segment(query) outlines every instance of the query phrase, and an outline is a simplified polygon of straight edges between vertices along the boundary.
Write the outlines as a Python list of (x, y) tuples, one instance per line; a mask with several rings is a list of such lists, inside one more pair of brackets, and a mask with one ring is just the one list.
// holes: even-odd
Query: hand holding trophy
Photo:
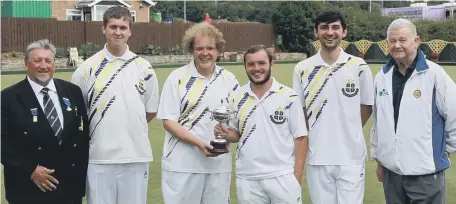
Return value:
[[(234, 113), (234, 112), (229, 110), (226, 106), (222, 105), (218, 105), (213, 111), (211, 111), (212, 115), (212, 119), (218, 121), (221, 127), (225, 124), (227, 125), (229, 121)], [(210, 141), (210, 145), (214, 148), (210, 150), (211, 152), (219, 154), (224, 154), (229, 152), (228, 145), (226, 144), (230, 143), (225, 139), (223, 138), (221, 134), (216, 134), (214, 139)]]

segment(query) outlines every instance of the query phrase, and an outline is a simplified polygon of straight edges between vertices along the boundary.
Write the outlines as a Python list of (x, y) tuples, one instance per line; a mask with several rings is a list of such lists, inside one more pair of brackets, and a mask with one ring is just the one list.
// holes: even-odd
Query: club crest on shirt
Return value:
[(343, 94), (348, 97), (353, 97), (357, 95), (359, 91), (359, 88), (356, 87), (354, 81), (355, 80), (348, 80), (347, 84), (346, 82), (346, 87), (341, 89)]
[(413, 95), (416, 99), (420, 98), (421, 94), (421, 91), (417, 89), (417, 91), (416, 89), (413, 93)]
[(137, 82), (139, 83), (135, 85), (136, 88), (139, 93), (139, 94), (143, 95), (145, 93), (146, 89), (144, 85), (144, 81), (146, 80), (142, 79), (141, 79)]
[(279, 108), (274, 111), (274, 114), (270, 115), (270, 118), (273, 123), (278, 124), (283, 124), (286, 120), (286, 115), (285, 117), (283, 108)]
[(387, 89), (383, 89), (383, 90), (378, 92), (378, 95), (381, 96), (388, 96), (389, 95), (387, 91), (385, 90)]

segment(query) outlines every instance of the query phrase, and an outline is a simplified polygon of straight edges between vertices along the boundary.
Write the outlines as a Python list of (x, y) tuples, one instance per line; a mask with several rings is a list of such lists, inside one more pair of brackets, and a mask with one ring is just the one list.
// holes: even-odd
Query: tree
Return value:
[(317, 14), (325, 5), (320, 2), (281, 2), (276, 13), (274, 14), (273, 18), (273, 22), (275, 26), (277, 35), (282, 35), (283, 43), (284, 48), (288, 51), (293, 52), (308, 52), (310, 43), (313, 41), (314, 37), (313, 33), (314, 27), (314, 20)]
[[(187, 20), (195, 22), (199, 22), (204, 20), (204, 14), (208, 13), (212, 19), (225, 19), (231, 21), (250, 21), (266, 23), (272, 23), (272, 16), (279, 4), (279, 2), (255, 2), (241, 1), (237, 2), (229, 1), (186, 1), (186, 10)], [(184, 1), (159, 1), (155, 6), (150, 8), (151, 13), (160, 12), (164, 15), (171, 14), (176, 18), (184, 18)]]

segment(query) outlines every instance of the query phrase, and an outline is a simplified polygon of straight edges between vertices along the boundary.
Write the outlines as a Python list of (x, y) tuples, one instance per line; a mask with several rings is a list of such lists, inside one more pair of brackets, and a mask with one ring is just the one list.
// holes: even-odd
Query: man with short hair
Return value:
[(210, 141), (214, 138), (213, 129), (217, 122), (211, 119), (211, 112), (220, 105), (227, 103), (230, 93), (238, 88), (238, 82), (233, 74), (225, 69), (216, 65), (217, 56), (223, 51), (225, 44), (222, 33), (214, 26), (205, 22), (194, 25), (187, 30), (183, 38), (183, 47), (193, 54), (193, 60), (188, 64), (173, 71), (168, 77), (163, 87), (158, 114), (158, 118), (162, 120), (166, 133), (164, 143), (162, 162), (162, 187), (165, 204), (180, 204), (185, 203), (200, 204), (229, 204), (232, 159), (231, 153), (223, 154), (214, 153)]
[(316, 19), (314, 33), (321, 43), (321, 48), (318, 53), (298, 63), (294, 69), (293, 88), (298, 94), (306, 111), (309, 128), (309, 149), (307, 165), (307, 180), (311, 199), (313, 204), (358, 204), (363, 203), (365, 182), (365, 174), (366, 146), (362, 129), (371, 114), (371, 106), (373, 102), (373, 81), (370, 69), (363, 59), (345, 53), (340, 45), (347, 32), (345, 17), (339, 12), (327, 11), (319, 14)]
[(229, 101), (230, 109), (238, 114), (231, 120), (230, 128), (219, 125), (214, 129), (215, 134), (222, 134), (229, 142), (237, 142), (236, 167), (236, 179), (238, 202), (242, 204), (258, 204), (281, 203), (291, 204), (302, 203), (301, 186), (302, 176), (308, 149), (307, 130), (303, 110), (299, 99), (293, 90), (281, 84), (274, 79), (270, 77), (272, 68), (272, 54), (262, 45), (254, 45), (249, 48), (244, 55), (244, 66), (250, 82), (239, 89), (232, 94)]
[(4, 180), (6, 199), (10, 204), (27, 204), (31, 203), (46, 204), (82, 204), (82, 199), (85, 194), (85, 182), (87, 169), (89, 148), (88, 123), (84, 101), (80, 88), (64, 80), (52, 78), (55, 71), (55, 59), (56, 47), (45, 39), (32, 42), (27, 48), (24, 61), (27, 71), (27, 78), (1, 91), (1, 161), (4, 166)]
[(155, 116), (158, 106), (158, 83), (156, 75), (149, 62), (130, 51), (127, 42), (131, 35), (132, 17), (130, 11), (123, 7), (111, 7), (104, 12), (102, 31), (108, 41), (103, 49), (85, 61), (73, 74), (72, 82), (78, 85), (82, 90), (89, 116), (90, 130), (90, 149), (87, 185), (87, 198), (88, 204), (111, 204), (115, 203), (124, 204), (147, 204), (147, 190), (149, 174), (149, 164), (153, 159), (148, 132), (148, 124)]
[(456, 153), (456, 86), (454, 82), (440, 65), (425, 59), (424, 53), (418, 49), (420, 40), (413, 23), (405, 19), (396, 19), (389, 25), (387, 32), (387, 39), (390, 58), (375, 77), (375, 98), (372, 130), (371, 135), (371, 158), (377, 161), (377, 176), (379, 181), (383, 183), (384, 192), (387, 204), (400, 203), (406, 204), (417, 203), (437, 204), (446, 203), (445, 192), (445, 170), (450, 167), (449, 154)]

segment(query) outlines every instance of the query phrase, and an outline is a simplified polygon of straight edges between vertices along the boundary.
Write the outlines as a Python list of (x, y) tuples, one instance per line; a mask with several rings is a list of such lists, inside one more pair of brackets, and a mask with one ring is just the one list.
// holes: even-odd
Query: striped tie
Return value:
[(60, 135), (61, 137), (62, 128), (61, 123), (60, 121), (55, 107), (54, 104), (50, 98), (48, 93), (49, 89), (50, 88), (44, 87), (41, 91), (44, 95), (43, 100), (44, 108), (44, 112), (50, 125), (59, 141), (61, 140)]

